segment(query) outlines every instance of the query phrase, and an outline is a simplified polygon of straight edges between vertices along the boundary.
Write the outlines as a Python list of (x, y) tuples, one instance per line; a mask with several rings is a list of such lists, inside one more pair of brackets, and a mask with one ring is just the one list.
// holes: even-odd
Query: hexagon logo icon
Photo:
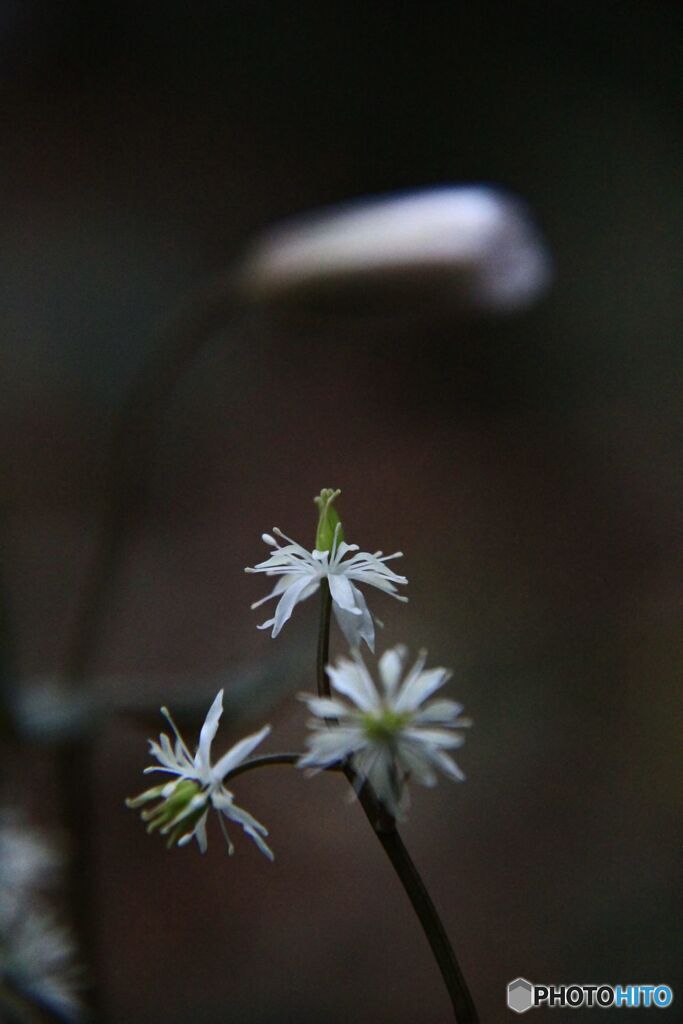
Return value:
[(523, 978), (518, 978), (508, 984), (507, 991), (507, 1006), (516, 1013), (520, 1014), (525, 1012), (532, 1008), (533, 1004), (533, 986), (530, 982)]

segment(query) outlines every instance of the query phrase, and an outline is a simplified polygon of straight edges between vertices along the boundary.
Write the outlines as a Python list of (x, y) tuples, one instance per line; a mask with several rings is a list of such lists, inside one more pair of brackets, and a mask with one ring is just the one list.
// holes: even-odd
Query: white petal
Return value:
[(310, 577), (302, 576), (291, 584), (280, 599), (275, 612), (274, 623), (272, 634), (273, 638), (277, 637), (282, 627), (290, 618), (294, 608), (298, 601), (303, 599), (303, 593), (309, 587), (311, 582)]
[(268, 836), (268, 830), (248, 812), (234, 804), (232, 797), (226, 790), (221, 793), (216, 793), (213, 798), (214, 804), (221, 813), (231, 820), (241, 825), (245, 832), (255, 842), (258, 847), (271, 861), (275, 858), (273, 854), (261, 836)]
[(297, 766), (302, 767), (316, 766), (325, 767), (346, 757), (364, 745), (367, 741), (359, 728), (332, 727), (315, 733), (307, 738), (308, 753), (297, 762)]
[(333, 600), (337, 606), (346, 611), (357, 616), (361, 614), (361, 610), (357, 606), (352, 586), (348, 579), (343, 575), (332, 573), (327, 576), (331, 594)]
[(427, 729), (420, 727), (413, 728), (409, 727), (404, 729), (402, 735), (409, 739), (430, 747), (437, 748), (456, 748), (461, 746), (465, 743), (465, 738), (462, 734), (449, 732), (437, 729)]
[(424, 757), (421, 750), (407, 742), (399, 741), (397, 758), (406, 773), (410, 775), (411, 779), (422, 785), (430, 787), (436, 785), (437, 777), (430, 764), (430, 759)]
[(272, 591), (264, 597), (251, 604), (251, 609), (254, 610), (273, 598), (280, 595), (298, 578), (297, 574), (289, 574), (279, 576)]
[(361, 611), (360, 615), (350, 613), (340, 607), (335, 603), (333, 608), (337, 622), (340, 627), (351, 650), (359, 649), (362, 641), (366, 642), (370, 650), (374, 653), (375, 633), (373, 620), (363, 595), (356, 587), (352, 585), (357, 608)]
[(434, 752), (434, 757), (439, 766), (444, 773), (456, 781), (464, 781), (466, 777), (459, 767), (448, 754), (443, 751), (439, 750)]
[(445, 683), (450, 677), (449, 671), (443, 668), (436, 668), (426, 671), (422, 671), (425, 661), (425, 655), (421, 655), (409, 673), (400, 689), (396, 702), (396, 711), (415, 711), (422, 702)]
[(412, 724), (432, 724), (451, 725), (463, 728), (466, 720), (457, 720), (463, 709), (463, 705), (447, 699), (443, 699), (429, 703), (415, 714), (412, 720)]
[(379, 707), (380, 700), (371, 677), (360, 657), (354, 661), (343, 658), (339, 660), (336, 666), (328, 666), (327, 670), (332, 688), (338, 692), (348, 697), (363, 711), (369, 711)]
[(349, 708), (340, 701), (330, 698), (320, 698), (303, 694), (302, 697), (306, 702), (311, 713), (321, 718), (338, 718), (347, 716), (349, 712)]
[(397, 647), (387, 650), (380, 659), (378, 665), (378, 669), (384, 685), (384, 690), (387, 696), (392, 697), (397, 690), (403, 669), (406, 652), (406, 648), (402, 645), (398, 645)]
[(223, 689), (221, 689), (212, 703), (201, 730), (198, 748), (195, 760), (195, 765), (202, 774), (208, 773), (210, 765), (210, 752), (212, 742), (216, 734), (223, 711)]
[(271, 731), (270, 725), (266, 725), (259, 731), (243, 739), (237, 743), (221, 757), (211, 770), (211, 777), (214, 782), (222, 780), (228, 772), (243, 762)]
[(208, 845), (207, 840), (206, 827), (208, 816), (208, 809), (207, 812), (200, 818), (195, 826), (194, 833), (201, 852), (205, 854)]

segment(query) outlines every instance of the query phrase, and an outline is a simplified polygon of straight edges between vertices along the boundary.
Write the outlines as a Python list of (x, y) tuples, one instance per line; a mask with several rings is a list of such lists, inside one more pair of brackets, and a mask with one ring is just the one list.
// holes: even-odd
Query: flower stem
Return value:
[[(457, 1024), (478, 1024), (479, 1018), (464, 977), (446, 932), (424, 883), (405, 846), (396, 827), (394, 818), (388, 813), (366, 782), (358, 788), (358, 778), (348, 765), (344, 770), (348, 780), (357, 791), (360, 804), (376, 836), (388, 857), (419, 919), (450, 996)], [(329, 680), (325, 668), (329, 659), (329, 644), (331, 597), (327, 580), (321, 581), (321, 608), (317, 666), (317, 685), (320, 696), (330, 696)]]
[(326, 670), (329, 659), (329, 644), (332, 600), (327, 579), (323, 578), (320, 583), (321, 607), (317, 655), (317, 685), (319, 696), (324, 697), (330, 697), (330, 685)]
[(276, 753), (258, 756), (247, 760), (237, 766), (225, 775), (223, 781), (225, 782), (253, 769), (266, 766), (277, 765), (295, 765), (303, 755), (300, 753), (288, 753)]
[[(150, 353), (122, 407), (117, 412), (105, 473), (104, 500), (98, 534), (82, 587), (64, 659), (63, 672), (65, 683), (76, 693), (86, 689), (94, 665), (111, 594), (120, 579), (128, 539), (143, 517), (150, 466), (158, 439), (157, 432), (167, 404), (181, 378), (205, 342), (220, 329), (233, 323), (240, 309), (232, 279), (222, 274), (196, 293), (164, 331)], [(98, 1003), (98, 933), (95, 904), (95, 803), (91, 739), (86, 736), (62, 745), (57, 755), (62, 818), (73, 849), (67, 883), (69, 899), (81, 947), (89, 953), (89, 1002), (95, 1018), (104, 1019), (103, 1009)]]

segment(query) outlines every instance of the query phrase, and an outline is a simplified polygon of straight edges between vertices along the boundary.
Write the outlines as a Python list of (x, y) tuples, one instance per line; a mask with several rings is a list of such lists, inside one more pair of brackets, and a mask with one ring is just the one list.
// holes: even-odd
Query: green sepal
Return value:
[(341, 490), (325, 488), (321, 490), (320, 495), (314, 498), (314, 502), (318, 506), (319, 512), (315, 546), (318, 551), (329, 551), (333, 553), (336, 548), (344, 539), (343, 531), (338, 513), (332, 504), (340, 494)]

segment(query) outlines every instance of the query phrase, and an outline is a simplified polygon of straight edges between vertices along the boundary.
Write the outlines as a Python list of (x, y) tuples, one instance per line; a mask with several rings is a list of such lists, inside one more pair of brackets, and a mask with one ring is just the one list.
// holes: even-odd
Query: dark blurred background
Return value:
[[(372, 602), (386, 626), (380, 645), (402, 640), (455, 670), (448, 694), (463, 701), (476, 724), (459, 759), (469, 781), (417, 793), (404, 836), (440, 909), (486, 1022), (506, 1020), (505, 986), (519, 974), (538, 982), (680, 982), (680, 910), (676, 890), (680, 800), (680, 345), (680, 144), (676, 123), (681, 11), (673, 2), (375, 4), (284, 2), (45, 3), (4, 0), (0, 14), (0, 238), (2, 550), (15, 679), (60, 674), (105, 496), (106, 459), (114, 416), (162, 325), (187, 293), (234, 260), (252, 234), (283, 215), (354, 196), (445, 182), (493, 181), (528, 200), (553, 250), (557, 281), (538, 307), (510, 318), (453, 322), (260, 319), (221, 330), (190, 367), (160, 422), (144, 510), (130, 523), (123, 570), (114, 581), (91, 685), (170, 703), (194, 689), (209, 698), (262, 666), (279, 681), (265, 712), (276, 729), (271, 749), (298, 745), (306, 713), (289, 695), (311, 686), (317, 609), (301, 606), (276, 642), (254, 628), (261, 618), (248, 607), (266, 588), (241, 570), (265, 556), (259, 533), (276, 525), (306, 544), (314, 537), (313, 495), (323, 486), (341, 487), (346, 535), (366, 549), (403, 550), (411, 603)], [(289, 769), (240, 779), (237, 798), (269, 825), (277, 860), (271, 867), (242, 834), (229, 861), (215, 820), (205, 858), (194, 848), (166, 853), (122, 802), (141, 788), (149, 727), (117, 712), (97, 737), (92, 764), (96, 788), (95, 905), (98, 939), (88, 950), (109, 1022), (295, 1022), (431, 1024), (450, 1019), (447, 998), (411, 911), (358, 810), (346, 804), (337, 778), (307, 782)], [(41, 817), (59, 825), (52, 750), (30, 747), (4, 771)], [(252, 727), (248, 708), (220, 733), (218, 751)]]

